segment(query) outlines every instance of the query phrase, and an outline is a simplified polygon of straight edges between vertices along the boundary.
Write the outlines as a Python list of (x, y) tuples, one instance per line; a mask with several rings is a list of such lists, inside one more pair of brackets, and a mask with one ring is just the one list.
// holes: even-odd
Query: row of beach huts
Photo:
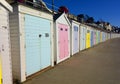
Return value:
[(47, 68), (54, 67), (54, 65), (59, 63), (69, 58), (75, 54), (80, 52), (81, 51), (91, 47), (107, 40), (114, 38), (120, 37), (120, 34), (112, 33), (96, 28), (78, 22), (74, 20), (70, 20), (65, 13), (63, 13), (55, 14), (53, 19), (53, 14), (50, 12), (46, 10), (39, 10), (33, 7), (24, 4), (18, 3), (12, 4), (12, 6), (11, 6), (4, 0), (0, 0), (0, 84), (13, 84), (13, 80), (21, 82), (23, 82), (32, 75), (38, 72)]

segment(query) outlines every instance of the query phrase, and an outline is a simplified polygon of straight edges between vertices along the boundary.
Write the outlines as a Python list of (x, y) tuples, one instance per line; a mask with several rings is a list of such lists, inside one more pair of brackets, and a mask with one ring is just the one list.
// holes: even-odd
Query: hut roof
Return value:
[(0, 4), (6, 8), (8, 10), (12, 12), (13, 10), (11, 6), (4, 0), (0, 0)]

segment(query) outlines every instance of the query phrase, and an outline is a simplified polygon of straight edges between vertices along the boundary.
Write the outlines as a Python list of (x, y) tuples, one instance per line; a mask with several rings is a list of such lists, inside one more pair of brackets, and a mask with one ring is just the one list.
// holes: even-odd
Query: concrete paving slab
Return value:
[(52, 69), (41, 74), (32, 79), (27, 81), (24, 83), (22, 84), (120, 84), (120, 38), (115, 39), (109, 40), (96, 46), (87, 50), (81, 52), (71, 57), (70, 59), (63, 62), (57, 65)]

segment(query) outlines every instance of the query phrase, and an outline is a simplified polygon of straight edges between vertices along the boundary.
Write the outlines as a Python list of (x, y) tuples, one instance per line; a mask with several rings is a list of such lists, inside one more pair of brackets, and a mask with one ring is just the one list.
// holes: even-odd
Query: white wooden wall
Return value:
[(11, 60), (11, 54), (10, 51), (11, 53), (10, 49), (11, 45), (10, 47), (10, 39), (9, 34), (10, 36), (9, 31), (9, 14), (8, 16), (9, 12), (9, 11), (0, 4), (0, 50), (2, 62), (2, 74), (3, 84), (12, 84), (12, 73), (11, 69), (12, 71)]

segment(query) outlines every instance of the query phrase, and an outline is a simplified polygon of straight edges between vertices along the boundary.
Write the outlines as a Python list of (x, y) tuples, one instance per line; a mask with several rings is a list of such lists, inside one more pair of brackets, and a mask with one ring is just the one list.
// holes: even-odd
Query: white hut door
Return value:
[(81, 46), (80, 46), (82, 51), (83, 50), (85, 49), (85, 28), (83, 28), (85, 27), (81, 28), (81, 36), (80, 40), (81, 38), (81, 44), (80, 42)]
[(73, 41), (74, 45), (73, 49), (74, 47), (73, 51), (74, 53), (78, 52), (79, 49), (78, 46), (79, 48), (78, 43), (78, 27), (76, 26), (74, 26), (74, 35), (73, 39), (74, 43)]
[(86, 47), (86, 28), (84, 26), (83, 33), (83, 49), (87, 48)]

